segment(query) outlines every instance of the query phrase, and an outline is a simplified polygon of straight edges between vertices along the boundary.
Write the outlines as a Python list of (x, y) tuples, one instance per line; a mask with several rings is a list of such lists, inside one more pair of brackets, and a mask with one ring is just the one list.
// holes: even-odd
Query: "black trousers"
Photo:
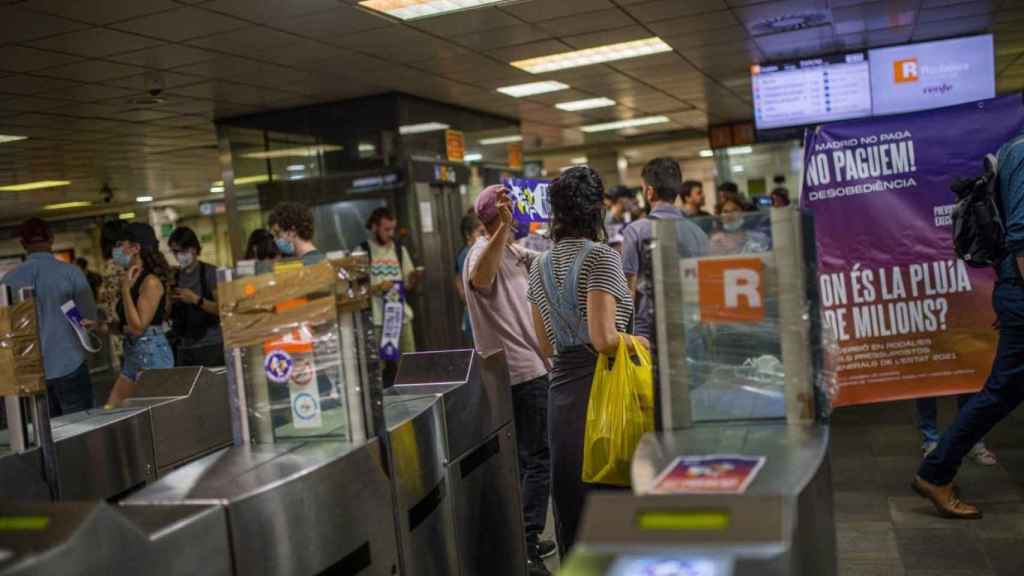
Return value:
[(551, 487), (551, 467), (548, 440), (548, 399), (549, 377), (545, 375), (538, 378), (514, 385), (512, 391), (520, 476), (523, 502), (523, 510), (527, 543), (536, 543), (544, 529), (546, 521)]
[(218, 367), (225, 366), (225, 357), (223, 343), (219, 342), (218, 343), (206, 346), (186, 348), (182, 347), (178, 347), (176, 366), (189, 366)]

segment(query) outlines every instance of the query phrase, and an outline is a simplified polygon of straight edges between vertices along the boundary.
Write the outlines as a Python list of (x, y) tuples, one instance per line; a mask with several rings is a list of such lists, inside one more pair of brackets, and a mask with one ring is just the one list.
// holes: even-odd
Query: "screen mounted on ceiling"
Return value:
[(936, 108), (995, 97), (994, 49), (992, 34), (869, 50), (873, 107), (874, 115), (881, 115)]
[(820, 123), (869, 116), (872, 112), (871, 89), (871, 74), (865, 53), (859, 52), (782, 64), (751, 66), (756, 127), (760, 130)]

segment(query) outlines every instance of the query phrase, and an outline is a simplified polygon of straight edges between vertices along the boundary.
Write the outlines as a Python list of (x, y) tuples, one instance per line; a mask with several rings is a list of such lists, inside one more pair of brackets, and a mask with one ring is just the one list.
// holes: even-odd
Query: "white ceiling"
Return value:
[[(71, 187), (7, 195), (4, 219), (21, 217), (45, 203), (72, 200), (99, 200), (101, 186), (108, 182), (116, 191), (116, 204), (146, 193), (160, 198), (202, 194), (219, 176), (212, 119), (397, 90), (522, 119), (528, 146), (569, 146), (583, 143), (580, 124), (663, 113), (672, 123), (648, 127), (640, 132), (705, 128), (707, 124), (751, 118), (749, 63), (989, 31), (996, 34), (998, 87), (1000, 94), (1024, 88), (1024, 0), (893, 0), (866, 2), (855, 0), (525, 0), (403, 24), (356, 8), (351, 0), (0, 0), (0, 134), (25, 134), (30, 140), (0, 145), (0, 184), (50, 179), (73, 180)], [(675, 51), (649, 57), (534, 76), (507, 65), (510, 61), (654, 35), (662, 37)], [(572, 90), (517, 100), (494, 92), (498, 86), (552, 78), (572, 85)], [(765, 19), (810, 12), (826, 17), (824, 25), (792, 32), (761, 34), (758, 27)], [(558, 111), (553, 103), (602, 95), (619, 101), (618, 107), (575, 113)], [(162, 105), (138, 103), (157, 77), (164, 88)]]

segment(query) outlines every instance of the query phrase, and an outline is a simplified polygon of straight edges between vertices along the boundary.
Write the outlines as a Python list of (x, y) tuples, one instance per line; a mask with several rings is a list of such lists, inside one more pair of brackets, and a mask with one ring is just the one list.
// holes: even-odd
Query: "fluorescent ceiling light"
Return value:
[(374, 144), (364, 143), (360, 143), (358, 146), (358, 151), (361, 152), (371, 153), (376, 151), (376, 147)]
[(743, 166), (741, 165), (737, 165), (732, 167), (732, 171), (735, 173), (739, 173), (744, 171), (745, 170)]
[(306, 165), (298, 164), (295, 164), (291, 165), (287, 165), (286, 170), (291, 172), (304, 171), (306, 167), (304, 166)]
[(422, 123), (400, 126), (398, 131), (402, 135), (408, 135), (431, 132), (449, 129), (451, 127), (447, 124), (436, 122), (425, 122), (427, 123)]
[(498, 3), (507, 0), (362, 0), (359, 5), (372, 10), (385, 13), (390, 16), (404, 20), (416, 19)]
[(666, 116), (651, 116), (618, 121), (591, 125), (584, 126), (580, 127), (583, 132), (588, 133), (617, 130), (636, 127), (645, 126), (669, 122), (671, 120)]
[(617, 103), (613, 99), (602, 97), (597, 98), (593, 98), (566, 102), (556, 104), (555, 107), (561, 110), (568, 111), (578, 111), (613, 106)]
[(70, 185), (72, 181), (62, 181), (49, 180), (45, 181), (38, 181), (19, 184), (0, 186), (0, 191), (13, 192), (29, 191), (33, 190), (66, 186)]
[[(268, 176), (264, 174), (263, 175), (249, 176), (247, 177), (235, 178), (233, 182), (235, 186), (259, 183), (268, 181)], [(211, 191), (215, 188), (220, 188), (219, 192), (223, 192), (224, 185), (223, 181), (217, 181), (212, 184)]]
[(511, 136), (506, 136), (487, 138), (479, 140), (479, 144), (486, 146), (491, 145), (522, 142), (523, 138), (521, 135), (509, 135)]
[(0, 134), (0, 143), (4, 143), (16, 141), (24, 140), (28, 138), (27, 136), (14, 135), (10, 135)]
[(69, 202), (45, 205), (42, 210), (57, 210), (66, 209), (87, 207), (92, 205), (92, 202), (88, 201), (73, 201)]
[(464, 156), (464, 162), (474, 162), (482, 160), (483, 157), (481, 153), (465, 153)]
[(271, 159), (295, 157), (313, 157), (323, 153), (343, 150), (343, 147), (338, 145), (312, 145), (308, 146), (303, 146), (247, 153), (240, 155), (245, 158), (264, 159)]
[(215, 194), (224, 192), (224, 188), (223, 185), (214, 185), (209, 188), (210, 193), (214, 193)]
[(582, 157), (576, 157), (571, 159), (570, 162), (575, 165), (582, 165), (587, 163), (589, 159), (585, 156), (580, 156)]
[(704, 158), (709, 158), (714, 156), (714, 152), (712, 150), (708, 149), (704, 149), (699, 151), (699, 157)]
[(753, 150), (751, 146), (739, 146), (727, 148), (726, 152), (730, 156), (752, 154)]
[(501, 87), (497, 88), (498, 92), (514, 97), (518, 98), (563, 90), (570, 88), (570, 85), (555, 81), (542, 81), (537, 82)]
[(136, 202), (141, 203), (145, 203), (152, 202), (154, 198), (152, 197), (154, 196), (139, 196), (136, 198)]
[(124, 220), (131, 220), (135, 218), (136, 216), (135, 212), (124, 212), (119, 214), (119, 219)]
[(644, 39), (607, 45), (511, 62), (512, 66), (534, 74), (615, 61), (639, 57), (664, 52), (672, 51), (672, 48), (658, 37), (651, 37)]

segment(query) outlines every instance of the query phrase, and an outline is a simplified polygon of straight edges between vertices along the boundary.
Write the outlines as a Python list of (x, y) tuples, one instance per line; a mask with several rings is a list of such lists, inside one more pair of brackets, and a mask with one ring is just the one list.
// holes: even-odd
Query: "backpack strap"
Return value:
[(589, 334), (577, 303), (578, 281), (583, 263), (596, 245), (588, 240), (577, 254), (571, 267), (567, 272), (560, 290), (554, 276), (550, 250), (540, 256), (541, 275), (551, 314), (550, 319), (556, 342), (553, 343), (556, 349), (561, 351), (571, 347), (591, 344)]

